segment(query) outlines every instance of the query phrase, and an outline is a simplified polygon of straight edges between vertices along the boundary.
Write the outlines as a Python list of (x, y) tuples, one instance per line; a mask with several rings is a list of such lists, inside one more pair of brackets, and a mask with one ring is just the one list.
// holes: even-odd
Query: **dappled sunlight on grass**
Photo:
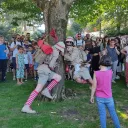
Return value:
[(126, 121), (128, 118), (128, 114), (120, 111), (118, 109), (117, 112), (121, 118), (125, 119)]

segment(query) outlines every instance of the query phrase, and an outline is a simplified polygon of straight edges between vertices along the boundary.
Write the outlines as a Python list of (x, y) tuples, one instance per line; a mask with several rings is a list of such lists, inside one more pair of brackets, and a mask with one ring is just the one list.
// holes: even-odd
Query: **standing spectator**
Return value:
[(26, 51), (27, 52), (28, 52), (28, 48), (30, 44), (28, 40), (27, 41), (25, 38), (24, 43), (23, 45)]
[(107, 49), (107, 54), (111, 57), (112, 61), (112, 67), (113, 73), (112, 82), (115, 83), (117, 82), (115, 82), (116, 76), (117, 67), (118, 61), (118, 56), (120, 53), (118, 50), (116, 45), (115, 44), (115, 39), (111, 39), (109, 47), (108, 45), (106, 49)]
[(25, 48), (24, 51), (24, 58), (25, 70), (25, 80), (26, 82), (28, 78), (29, 66), (29, 59), (28, 54)]
[(4, 82), (6, 80), (6, 76), (7, 62), (7, 55), (9, 51), (8, 50), (8, 49), (4, 43), (4, 37), (2, 36), (0, 36), (0, 71), (2, 72), (2, 76), (1, 80)]
[(83, 49), (85, 47), (85, 43), (83, 39), (82, 38), (80, 33), (78, 33), (77, 36), (77, 38), (75, 42), (74, 43), (75, 46), (78, 47), (83, 46)]
[(26, 38), (31, 45), (32, 42), (30, 38), (30, 33), (27, 33), (26, 36)]
[(96, 100), (99, 113), (100, 118), (100, 122), (101, 128), (106, 128), (106, 108), (107, 108), (110, 115), (113, 121), (114, 125), (115, 128), (120, 128), (120, 124), (115, 108), (114, 101), (112, 95), (111, 83), (112, 75), (112, 70), (108, 70), (108, 66), (111, 66), (111, 59), (110, 57), (105, 55), (105, 56), (102, 57), (100, 61), (100, 71), (96, 71), (94, 74), (92, 89), (91, 94), (90, 102), (93, 103), (94, 103), (94, 93), (96, 96)]
[(102, 41), (103, 41), (102, 46), (102, 50), (105, 49), (106, 49), (106, 48), (109, 44), (110, 40), (109, 40), (108, 36), (105, 36)]
[(125, 69), (125, 73), (126, 85), (128, 88), (128, 45), (124, 47), (121, 51), (121, 53), (125, 55), (126, 57)]
[(28, 54), (29, 66), (29, 72), (32, 77), (33, 77), (33, 71), (34, 73), (33, 68), (33, 54), (32, 56), (33, 49), (32, 45), (29, 45), (28, 50)]
[(13, 53), (12, 61), (13, 65), (13, 80), (16, 80), (16, 54), (18, 53), (18, 49), (17, 48), (20, 44), (21, 46), (20, 40), (20, 36), (21, 35), (17, 34), (16, 39), (15, 38), (14, 42), (11, 43), (11, 47), (10, 48)]
[(100, 47), (98, 46), (97, 45), (95, 41), (92, 41), (92, 48), (90, 50), (90, 54), (92, 55), (91, 68), (91, 76), (93, 76), (94, 71), (95, 71), (99, 70), (99, 66), (100, 54)]
[[(116, 79), (120, 79), (120, 77), (122, 70), (122, 65), (121, 58), (122, 54), (121, 53), (118, 55), (118, 59), (117, 72)], [(119, 52), (121, 51), (121, 42), (119, 37), (117, 37), (115, 38), (116, 44), (114, 45), (116, 45)]]
[[(39, 63), (34, 60), (34, 80), (37, 80), (38, 78), (37, 73), (37, 69), (39, 65)], [(35, 51), (33, 54), (33, 59), (34, 59), (37, 52), (38, 52), (39, 48), (37, 44), (37, 42), (36, 42), (33, 44)]]
[(85, 42), (85, 49), (87, 48), (91, 49), (89, 48), (92, 48), (92, 42), (91, 44), (92, 40), (90, 36), (90, 34), (86, 34), (86, 39), (84, 40)]
[(23, 84), (24, 72), (24, 60), (23, 47), (22, 46), (18, 46), (18, 54), (16, 54), (16, 69), (17, 67), (16, 71), (17, 83), (19, 85)]

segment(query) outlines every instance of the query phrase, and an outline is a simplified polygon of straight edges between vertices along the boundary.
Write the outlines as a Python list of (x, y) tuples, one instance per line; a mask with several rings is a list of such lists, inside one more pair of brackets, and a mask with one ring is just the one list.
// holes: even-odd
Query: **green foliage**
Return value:
[(71, 26), (67, 28), (67, 34), (65, 35), (70, 36), (74, 36), (75, 34), (80, 32), (81, 33), (82, 32), (82, 28), (81, 25), (73, 21), (72, 25)]
[[(71, 9), (70, 16), (71, 17), (75, 19), (75, 21), (79, 23), (84, 27), (88, 24), (92, 31), (92, 28), (95, 26), (98, 30), (99, 25), (99, 21), (103, 21), (108, 22), (111, 20), (113, 21), (111, 25), (110, 23), (109, 26), (115, 26), (116, 32), (117, 30), (119, 34), (121, 29), (121, 27), (125, 24), (128, 19), (128, 0), (79, 0), (75, 2)], [(106, 24), (103, 25), (105, 26), (101, 26), (104, 28), (106, 27)], [(124, 29), (126, 27), (125, 25)]]
[(17, 0), (19, 1), (13, 0), (3, 0), (5, 1), (1, 3), (1, 9), (3, 13), (1, 14), (4, 19), (7, 20), (8, 18), (8, 16), (12, 18), (12, 19), (11, 23), (16, 26), (20, 24), (17, 24), (21, 22), (19, 21), (26, 21), (30, 24), (32, 24), (33, 21), (36, 21), (36, 24), (38, 24), (43, 21), (43, 15), (41, 11), (35, 4), (32, 0)]
[(119, 32), (115, 29), (117, 28), (112, 27), (114, 28), (107, 28), (105, 31), (105, 33), (109, 36), (113, 36), (124, 35), (128, 35), (128, 28), (125, 28), (119, 31), (121, 32)]
[(0, 35), (3, 35), (5, 38), (5, 40), (10, 40), (13, 34), (17, 33), (21, 33), (20, 29), (21, 30), (19, 27), (15, 27), (11, 25), (7, 24), (9, 25), (5, 24), (1, 24), (0, 27)]
[(40, 30), (38, 30), (34, 32), (31, 36), (32, 39), (39, 39), (37, 38), (42, 37), (42, 35), (44, 32)]

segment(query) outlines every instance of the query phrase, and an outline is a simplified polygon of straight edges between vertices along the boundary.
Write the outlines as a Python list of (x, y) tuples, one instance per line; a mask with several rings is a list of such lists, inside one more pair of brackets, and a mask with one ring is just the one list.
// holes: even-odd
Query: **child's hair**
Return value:
[(23, 47), (19, 45), (18, 45), (17, 49), (20, 50), (18, 49), (23, 49)]
[(33, 46), (38, 46), (37, 42), (35, 42), (34, 41)]
[(33, 48), (33, 46), (31, 45), (27, 46), (30, 48)]
[(107, 66), (111, 66), (112, 62), (110, 56), (106, 55), (105, 55), (103, 56), (102, 56), (100, 60), (99, 65), (105, 66), (109, 67)]

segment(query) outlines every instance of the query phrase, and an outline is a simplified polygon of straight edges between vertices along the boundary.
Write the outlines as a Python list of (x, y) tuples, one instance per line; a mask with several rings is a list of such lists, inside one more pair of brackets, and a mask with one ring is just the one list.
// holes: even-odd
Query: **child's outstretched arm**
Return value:
[(96, 89), (97, 83), (95, 74), (94, 72), (93, 83), (91, 91), (91, 95), (90, 102), (93, 103), (94, 103), (94, 96)]
[(18, 63), (18, 55), (16, 55), (16, 69), (18, 69), (19, 68)]

